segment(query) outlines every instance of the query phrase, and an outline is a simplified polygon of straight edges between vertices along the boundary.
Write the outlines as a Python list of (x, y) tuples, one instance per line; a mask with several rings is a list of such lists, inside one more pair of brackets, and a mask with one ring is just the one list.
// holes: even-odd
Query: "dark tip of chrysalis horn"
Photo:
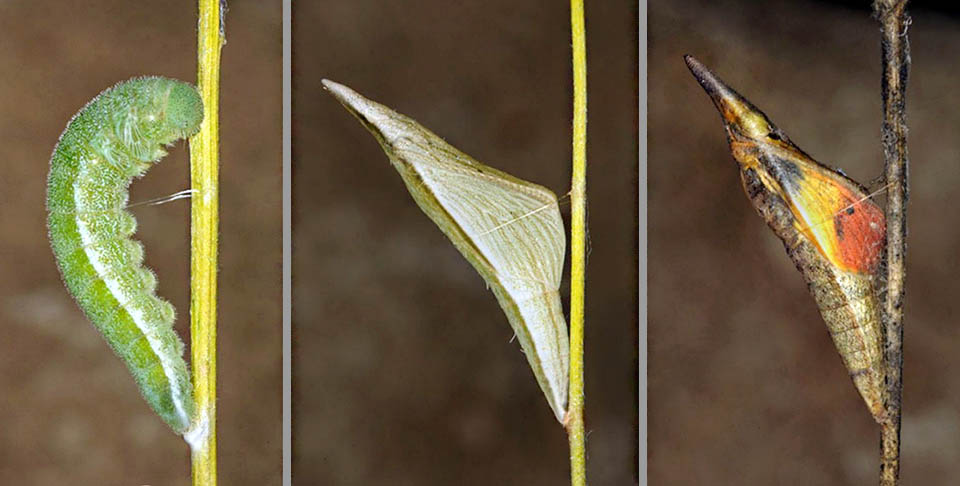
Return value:
[(710, 70), (691, 55), (685, 55), (684, 59), (688, 67), (699, 83), (712, 99), (719, 109), (722, 100), (733, 98), (745, 101), (742, 97), (728, 86)]
[(742, 96), (726, 84), (710, 70), (691, 55), (685, 55), (684, 59), (688, 67), (699, 83), (711, 98), (714, 104), (719, 111), (724, 122), (729, 127), (734, 128), (743, 135), (754, 138), (764, 135), (775, 128), (762, 112)]

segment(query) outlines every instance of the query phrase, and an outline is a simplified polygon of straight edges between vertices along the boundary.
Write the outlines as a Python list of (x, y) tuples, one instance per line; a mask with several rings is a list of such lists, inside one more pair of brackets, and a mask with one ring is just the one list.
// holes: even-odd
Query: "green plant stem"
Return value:
[(584, 330), (586, 220), (586, 93), (586, 39), (583, 0), (571, 0), (571, 16), (573, 80), (574, 103), (573, 109), (571, 213), (571, 281), (569, 402), (566, 423), (569, 438), (572, 486), (586, 486), (586, 449), (583, 417), (584, 399), (584, 363), (583, 352)]
[(877, 0), (874, 4), (875, 13), (881, 25), (882, 37), (881, 41), (883, 68), (882, 83), (883, 108), (882, 141), (887, 191), (886, 295), (883, 314), (885, 345), (884, 350), (886, 383), (885, 404), (887, 419), (881, 426), (881, 462), (880, 485), (895, 486), (899, 483), (900, 459), (900, 439), (902, 404), (902, 371), (903, 311), (906, 269), (905, 264), (906, 251), (908, 183), (908, 166), (905, 112), (905, 97), (910, 61), (907, 31), (910, 21), (905, 9), (907, 0)]
[(197, 413), (193, 428), (186, 435), (191, 446), (192, 482), (193, 486), (215, 486), (217, 482), (216, 449), (216, 350), (218, 214), (218, 148), (219, 120), (218, 116), (220, 53), (224, 41), (221, 23), (220, 0), (199, 0), (198, 59), (198, 88), (204, 103), (204, 119), (199, 133), (190, 139), (191, 186), (194, 191), (191, 210), (191, 341), (193, 389)]

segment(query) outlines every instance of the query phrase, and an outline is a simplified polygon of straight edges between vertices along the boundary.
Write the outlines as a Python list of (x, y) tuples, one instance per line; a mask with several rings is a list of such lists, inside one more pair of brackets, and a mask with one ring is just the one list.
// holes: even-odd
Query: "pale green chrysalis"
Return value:
[(557, 419), (562, 422), (566, 413), (568, 382), (569, 338), (559, 295), (566, 241), (556, 197), (550, 190), (484, 165), (458, 150), (413, 120), (382, 105), (367, 99), (347, 87), (324, 79), (323, 84), (377, 139), (418, 205), (476, 269), (494, 293), (514, 331), (542, 390)]
[(136, 220), (127, 210), (128, 188), (133, 178), (142, 176), (151, 165), (166, 154), (163, 147), (197, 132), (203, 117), (203, 105), (197, 90), (189, 83), (158, 77), (145, 77), (128, 80), (102, 92), (71, 119), (52, 154), (47, 199), (49, 237), (57, 263), (67, 287), (91, 322), (99, 329), (112, 349), (127, 365), (144, 397), (156, 413), (178, 433), (184, 433), (190, 426), (194, 411), (188, 367), (183, 358), (183, 344), (173, 329), (174, 307), (155, 294), (156, 280), (153, 272), (143, 266), (143, 246), (130, 238), (136, 227)]

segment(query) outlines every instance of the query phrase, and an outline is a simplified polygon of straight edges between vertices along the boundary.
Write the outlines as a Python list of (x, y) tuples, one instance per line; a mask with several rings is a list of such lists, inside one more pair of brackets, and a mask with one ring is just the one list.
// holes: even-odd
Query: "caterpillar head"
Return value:
[(199, 131), (200, 124), (204, 117), (203, 105), (200, 95), (192, 85), (178, 82), (171, 86), (166, 98), (165, 121), (166, 126), (176, 134), (175, 138), (183, 138), (191, 136)]
[(118, 136), (131, 145), (139, 146), (150, 153), (154, 150), (155, 144), (168, 145), (179, 139), (189, 137), (197, 133), (204, 116), (203, 103), (195, 87), (185, 82), (161, 77), (142, 77), (116, 87), (124, 91), (115, 98), (119, 101), (129, 100), (130, 106), (123, 106), (115, 127)]

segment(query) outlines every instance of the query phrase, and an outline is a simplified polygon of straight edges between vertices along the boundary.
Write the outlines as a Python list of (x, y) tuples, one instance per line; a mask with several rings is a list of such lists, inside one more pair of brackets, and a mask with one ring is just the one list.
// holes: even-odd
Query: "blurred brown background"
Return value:
[[(865, 0), (847, 9), (820, 2), (672, 1), (658, 0), (649, 3), (649, 373), (649, 476), (651, 484), (873, 484), (877, 478), (879, 432), (848, 377), (811, 297), (780, 243), (753, 210), (743, 192), (717, 111), (684, 65), (681, 56), (690, 52), (765, 112), (793, 141), (818, 160), (840, 168), (863, 183), (882, 173), (879, 134), (881, 110), (879, 29)], [(908, 94), (909, 145), (912, 175), (906, 316), (902, 477), (904, 484), (955, 484), (960, 454), (960, 383), (953, 372), (959, 365), (960, 333), (956, 325), (960, 236), (951, 201), (960, 178), (959, 93), (960, 28), (956, 17), (915, 7), (910, 34), (913, 61)]]
[[(294, 283), (294, 484), (358, 485), (497, 484), (552, 485), (568, 483), (568, 454), (566, 433), (553, 417), (495, 299), (474, 270), (418, 208), (373, 137), (320, 87), (322, 77), (338, 81), (415, 119), (480, 161), (565, 194), (569, 187), (571, 98), (569, 7), (563, 3), (501, 0), (482, 2), (409, 1), (293, 2)], [(587, 297), (586, 380), (589, 474), (594, 484), (632, 484), (636, 470), (637, 235), (636, 4), (621, 2), (592, 2), (588, 5), (590, 254)], [(562, 210), (568, 217), (569, 201), (565, 197)]]
[[(46, 236), (45, 187), (51, 151), (70, 117), (101, 90), (136, 75), (158, 74), (191, 81), (196, 79), (196, 1), (152, 2), (103, 1), (85, 2), (9, 1), (0, 3), (0, 70), (1, 144), (4, 175), (0, 180), (0, 249), (0, 324), (4, 328), (0, 358), (0, 484), (37, 484), (170, 485), (189, 484), (189, 448), (145, 405), (124, 365), (117, 360), (62, 286)], [(227, 18), (228, 43), (223, 50), (221, 124), (221, 243), (219, 317), (219, 462), (222, 484), (279, 484), (281, 455), (281, 147), (281, 3), (233, 0)], [(147, 264), (158, 273), (159, 293), (178, 308), (177, 330), (185, 340), (189, 334), (189, 200), (133, 208), (139, 224), (136, 236), (146, 246)], [(165, 159), (131, 187), (131, 202), (164, 196), (189, 187), (187, 145), (179, 142)]]

